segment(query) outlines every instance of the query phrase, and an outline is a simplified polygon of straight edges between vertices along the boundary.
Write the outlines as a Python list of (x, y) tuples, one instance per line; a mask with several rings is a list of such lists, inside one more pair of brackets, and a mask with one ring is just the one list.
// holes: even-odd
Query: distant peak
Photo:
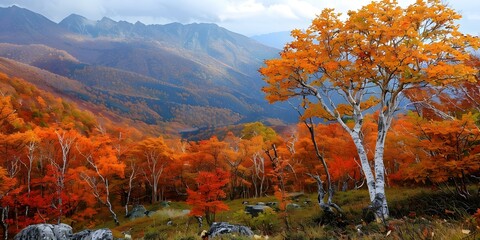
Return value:
[(8, 7), (2, 8), (4, 9), (16, 11), (23, 11), (21, 10), (26, 11), (30, 11), (30, 10), (20, 7), (16, 5), (13, 5)]
[(70, 14), (69, 16), (65, 18), (59, 23), (60, 25), (68, 28), (71, 30), (72, 27), (79, 26), (93, 25), (96, 23), (80, 15), (76, 14)]
[(108, 22), (115, 23), (117, 22), (112, 19), (107, 17), (103, 17), (99, 22)]
[(71, 20), (69, 21), (76, 20), (81, 20), (83, 21), (88, 19), (80, 15), (76, 14), (71, 14), (64, 19), (61, 21)]
[(85, 19), (86, 18), (82, 16), (74, 13), (70, 14), (67, 18), (81, 18)]
[(139, 26), (147, 26), (145, 24), (139, 21), (138, 21), (134, 23), (136, 24), (134, 25)]

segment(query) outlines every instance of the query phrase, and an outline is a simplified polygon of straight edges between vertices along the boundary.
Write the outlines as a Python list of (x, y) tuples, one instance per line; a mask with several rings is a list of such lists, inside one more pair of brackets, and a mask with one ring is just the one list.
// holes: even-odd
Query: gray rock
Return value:
[(71, 240), (113, 240), (113, 235), (110, 229), (89, 230), (88, 229), (74, 234), (73, 235), (70, 239)]
[(160, 204), (161, 207), (170, 207), (170, 205), (171, 201), (162, 201)]
[(113, 235), (110, 229), (88, 230), (84, 230), (80, 232), (73, 234), (72, 231), (72, 227), (66, 224), (53, 225), (51, 224), (37, 224), (28, 226), (19, 232), (14, 238), (14, 240), (113, 240)]
[(219, 235), (226, 234), (235, 233), (241, 235), (250, 237), (254, 235), (253, 231), (248, 227), (240, 225), (236, 225), (230, 224), (226, 222), (215, 222), (211, 225), (210, 229), (207, 234), (208, 237), (215, 237)]
[(270, 207), (274, 207), (278, 206), (278, 202), (267, 202), (266, 205)]
[(144, 212), (145, 216), (148, 216), (149, 217), (153, 215), (156, 211), (146, 211)]
[(113, 235), (111, 230), (109, 229), (100, 229), (91, 233), (91, 240), (113, 240)]
[(301, 206), (295, 203), (290, 203), (286, 205), (287, 209), (296, 209), (301, 208)]
[(14, 240), (35, 240), (39, 239), (44, 240), (61, 240), (68, 239), (72, 234), (72, 227), (66, 224), (53, 225), (51, 224), (37, 224), (28, 226), (20, 231), (14, 238)]
[(264, 205), (248, 205), (244, 207), (246, 212), (254, 217), (257, 217), (259, 213), (263, 213), (265, 210), (266, 209), (272, 209), (268, 206)]
[(134, 207), (127, 216), (129, 219), (130, 220), (136, 219), (137, 218), (146, 216), (145, 212), (147, 212), (146, 208), (142, 205), (135, 205)]

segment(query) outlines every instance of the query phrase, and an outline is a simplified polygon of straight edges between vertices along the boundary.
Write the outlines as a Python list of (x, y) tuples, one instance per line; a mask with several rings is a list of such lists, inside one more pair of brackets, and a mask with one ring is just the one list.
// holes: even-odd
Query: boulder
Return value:
[(287, 204), (286, 208), (289, 209), (297, 209), (301, 208), (301, 206), (295, 203), (291, 203)]
[(234, 233), (239, 235), (246, 236), (250, 237), (254, 235), (253, 231), (248, 227), (240, 225), (236, 225), (230, 224), (226, 222), (214, 222), (211, 226), (209, 231), (207, 232), (207, 236), (212, 238), (223, 234), (227, 234)]
[(14, 238), (14, 240), (113, 240), (113, 236), (112, 231), (108, 229), (90, 230), (84, 230), (80, 232), (73, 234), (72, 231), (72, 227), (66, 224), (52, 225), (54, 224), (37, 224), (28, 226), (19, 232)]
[(46, 240), (61, 240), (68, 239), (72, 234), (72, 227), (66, 224), (53, 225), (51, 224), (37, 224), (28, 226), (20, 231), (16, 236), (15, 234), (14, 240), (35, 240), (39, 239)]
[(136, 219), (137, 218), (146, 216), (145, 212), (147, 212), (146, 208), (142, 205), (135, 205), (133, 209), (132, 209), (127, 216), (129, 219), (130, 220)]
[(161, 207), (165, 208), (166, 207), (170, 207), (170, 205), (171, 201), (162, 201), (160, 204)]
[(153, 215), (156, 211), (146, 211), (144, 212), (145, 216), (149, 217)]
[(265, 210), (266, 209), (270, 209), (270, 207), (265, 205), (248, 205), (244, 207), (246, 212), (254, 217), (257, 217), (259, 213), (263, 213)]
[(87, 229), (72, 235), (71, 240), (113, 240), (113, 235), (110, 229), (105, 229), (91, 230)]
[(277, 207), (278, 206), (278, 202), (267, 202), (266, 205), (270, 207)]

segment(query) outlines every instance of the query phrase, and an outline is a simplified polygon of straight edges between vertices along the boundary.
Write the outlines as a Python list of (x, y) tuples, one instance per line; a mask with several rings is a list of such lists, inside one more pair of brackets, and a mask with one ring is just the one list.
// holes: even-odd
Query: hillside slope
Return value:
[(263, 45), (253, 40), (212, 24), (194, 24), (184, 25), (176, 23), (164, 25), (145, 25), (138, 22), (134, 24), (122, 21), (117, 22), (107, 18), (95, 21), (73, 14), (57, 24), (36, 13), (18, 7), (0, 8), (0, 39), (0, 56), (16, 60), (74, 80), (83, 86), (77, 86), (77, 91), (66, 93), (71, 97), (78, 97), (88, 102), (105, 105), (110, 109), (133, 120), (140, 120), (149, 124), (157, 124), (161, 122), (174, 122), (196, 127), (213, 127), (242, 122), (263, 120), (271, 118), (280, 118), (285, 121), (292, 121), (295, 117), (287, 107), (270, 106), (264, 99), (264, 95), (260, 90), (263, 84), (257, 69), (263, 64), (263, 60), (277, 56), (277, 50)]

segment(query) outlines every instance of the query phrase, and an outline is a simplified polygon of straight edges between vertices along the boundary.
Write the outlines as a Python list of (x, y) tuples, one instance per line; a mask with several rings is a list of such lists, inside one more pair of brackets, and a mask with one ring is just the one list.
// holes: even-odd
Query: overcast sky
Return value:
[[(105, 16), (117, 21), (124, 20), (134, 23), (138, 21), (148, 24), (164, 24), (172, 22), (189, 23), (198, 22), (215, 23), (232, 31), (249, 36), (254, 35), (282, 31), (289, 31), (295, 28), (305, 29), (315, 16), (324, 8), (328, 7), (344, 13), (350, 9), (354, 10), (371, 1), (368, 0), (0, 0), (0, 6), (5, 7), (15, 5), (26, 8), (41, 14), (54, 21), (58, 22), (72, 13), (78, 14), (92, 20), (98, 20)], [(480, 0), (449, 0), (449, 4), (464, 16), (460, 22), (462, 31), (475, 35), (480, 35)], [(398, 0), (404, 6), (414, 2), (414, 0)]]

